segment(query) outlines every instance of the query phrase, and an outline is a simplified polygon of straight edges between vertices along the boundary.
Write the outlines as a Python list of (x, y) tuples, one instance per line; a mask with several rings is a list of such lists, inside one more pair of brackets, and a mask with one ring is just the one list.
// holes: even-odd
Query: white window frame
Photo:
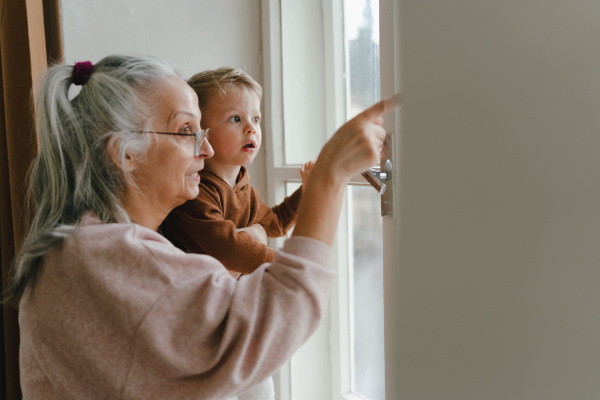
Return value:
[[(286, 17), (281, 14), (292, 7), (312, 7), (312, 13), (293, 13), (294, 24), (313, 28), (304, 32), (307, 41), (312, 41), (314, 52), (310, 52), (311, 72), (316, 75), (314, 81), (310, 79), (312, 99), (297, 98), (298, 104), (290, 105), (290, 98), (285, 106), (294, 109), (298, 108), (300, 113), (309, 101), (313, 107), (320, 107), (325, 111), (316, 118), (306, 117), (306, 127), (320, 132), (323, 142), (337, 130), (346, 120), (349, 106), (346, 94), (348, 90), (347, 57), (344, 34), (343, 0), (311, 0), (300, 2), (289, 0), (260, 0), (262, 5), (264, 93), (263, 97), (265, 144), (266, 149), (268, 200), (272, 205), (280, 202), (285, 195), (286, 182), (300, 182), (299, 165), (284, 165), (284, 130), (286, 129), (284, 107), (287, 74), (295, 75), (293, 68), (302, 68), (302, 65), (284, 65), (285, 54), (282, 48), (282, 22)], [(283, 400), (321, 399), (326, 400), (361, 400), (361, 396), (351, 393), (352, 385), (353, 331), (352, 310), (352, 274), (348, 267), (352, 251), (348, 248), (351, 220), (341, 217), (332, 262), (338, 278), (330, 299), (330, 307), (317, 332), (280, 371), (275, 378), (277, 398)], [(366, 185), (364, 178), (357, 175), (350, 184)], [(348, 215), (348, 204), (344, 204), (342, 215)], [(274, 241), (272, 245), (278, 246), (281, 241)], [(382, 85), (390, 80), (382, 78)], [(303, 17), (311, 20), (299, 21)], [(300, 61), (304, 55), (298, 54)], [(383, 27), (389, 29), (389, 23)]]

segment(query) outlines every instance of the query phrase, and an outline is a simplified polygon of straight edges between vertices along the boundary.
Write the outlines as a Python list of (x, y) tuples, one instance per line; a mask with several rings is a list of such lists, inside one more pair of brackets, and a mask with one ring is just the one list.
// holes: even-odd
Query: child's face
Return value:
[(202, 114), (202, 127), (209, 130), (209, 141), (214, 150), (214, 156), (206, 162), (213, 169), (232, 167), (238, 167), (251, 164), (259, 150), (261, 143), (261, 131), (260, 122), (261, 118), (260, 105), (260, 100), (257, 94), (247, 88), (229, 88), (225, 97), (216, 96)]

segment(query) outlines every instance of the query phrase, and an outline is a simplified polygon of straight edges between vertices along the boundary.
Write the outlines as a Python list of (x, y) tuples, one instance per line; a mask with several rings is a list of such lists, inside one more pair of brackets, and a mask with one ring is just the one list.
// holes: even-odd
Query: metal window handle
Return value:
[(366, 171), (362, 174), (365, 179), (380, 193), (380, 195), (384, 194), (386, 187), (387, 173), (381, 170), (380, 166), (375, 166)]
[(378, 166), (370, 168), (368, 171), (363, 172), (362, 175), (380, 194), (384, 193), (386, 189), (385, 181), (387, 176), (385, 172), (381, 172), (379, 167)]
[(381, 195), (381, 216), (393, 216), (394, 204), (394, 191), (390, 189), (388, 191), (388, 186), (392, 185), (394, 152), (393, 139), (393, 133), (387, 133), (385, 140), (383, 142), (382, 149), (380, 155), (380, 165), (372, 167), (367, 171), (363, 172), (362, 175)]

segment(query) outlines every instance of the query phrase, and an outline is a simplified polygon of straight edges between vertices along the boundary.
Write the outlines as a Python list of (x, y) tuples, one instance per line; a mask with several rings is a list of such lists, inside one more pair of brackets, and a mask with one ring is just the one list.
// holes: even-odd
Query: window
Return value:
[[(300, 180), (298, 169), (302, 163), (315, 158), (328, 137), (345, 121), (381, 98), (379, 68), (379, 0), (307, 0), (302, 2), (263, 0), (265, 68), (265, 133), (268, 151), (269, 202), (276, 203), (296, 188)], [(329, 310), (316, 333), (297, 353), (275, 380), (281, 400), (325, 399), (358, 399), (383, 400), (385, 396), (384, 372), (383, 295), (383, 243), (379, 193), (366, 183), (363, 177), (357, 176), (349, 186), (336, 242), (334, 263), (338, 273), (338, 283), (332, 295)]]
[[(349, 239), (351, 255), (350, 264), (352, 278), (350, 282), (351, 291), (350, 295), (352, 322), (351, 392), (372, 400), (385, 400), (385, 379), (383, 316), (383, 243), (379, 193), (370, 187), (360, 186), (350, 186), (348, 193), (349, 226), (353, 232)], [(345, 27), (344, 34), (349, 76), (349, 117), (353, 116), (380, 99), (379, 46), (379, 0), (344, 0)]]

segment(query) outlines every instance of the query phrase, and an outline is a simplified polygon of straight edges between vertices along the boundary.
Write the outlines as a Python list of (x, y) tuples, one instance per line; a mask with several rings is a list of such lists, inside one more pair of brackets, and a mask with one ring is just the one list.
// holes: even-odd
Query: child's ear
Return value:
[(120, 156), (119, 149), (121, 140), (117, 135), (110, 137), (107, 147), (108, 154), (111, 160), (118, 168), (128, 172), (134, 171), (136, 164), (135, 159), (127, 152), (123, 160)]

